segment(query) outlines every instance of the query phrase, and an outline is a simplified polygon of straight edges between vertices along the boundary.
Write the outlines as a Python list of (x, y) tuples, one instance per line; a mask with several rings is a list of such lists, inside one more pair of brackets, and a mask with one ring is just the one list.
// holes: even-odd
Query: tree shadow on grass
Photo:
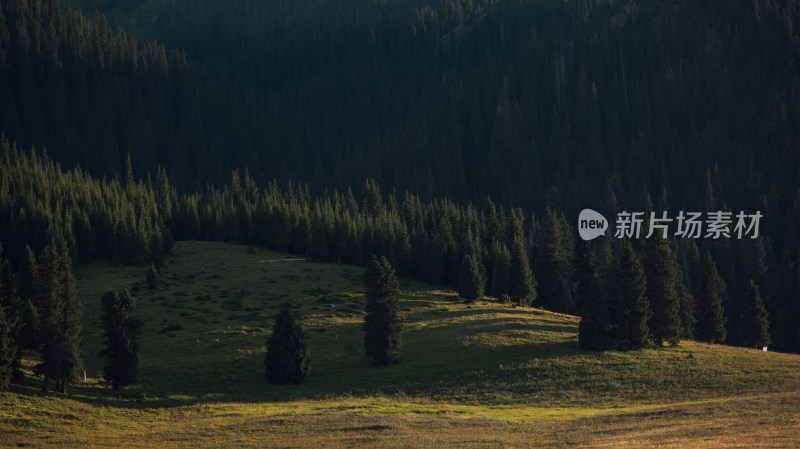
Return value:
[[(226, 353), (214, 353), (197, 365), (173, 364), (141, 367), (140, 384), (116, 392), (103, 383), (81, 383), (71, 386), (68, 395), (49, 393), (92, 405), (136, 409), (164, 409), (204, 403), (245, 402), (275, 402), (342, 397), (402, 396), (449, 401), (455, 392), (462, 396), (479, 399), (494, 394), (486, 388), (490, 378), (516, 385), (524, 385), (524, 370), (507, 370), (509, 365), (522, 365), (534, 359), (568, 358), (584, 354), (574, 339), (565, 340), (558, 335), (574, 333), (578, 330), (558, 318), (534, 309), (510, 308), (499, 313), (478, 309), (416, 314), (409, 320), (427, 321), (437, 325), (415, 327), (409, 326), (403, 331), (404, 349), (399, 364), (383, 367), (373, 367), (363, 353), (363, 342), (359, 324), (348, 323), (326, 326), (327, 332), (316, 337), (329, 339), (312, 348), (312, 374), (299, 386), (275, 386), (268, 384), (263, 373), (263, 354), (259, 352), (241, 354), (233, 362)], [(29, 377), (25, 386), (13, 387), (18, 394), (41, 397), (41, 379)], [(549, 341), (536, 338), (524, 339), (531, 332), (554, 336)]]
[(41, 399), (48, 398), (58, 398), (81, 402), (89, 405), (131, 409), (163, 409), (183, 406), (198, 402), (198, 398), (177, 395), (161, 396), (156, 396), (139, 386), (129, 386), (118, 391), (99, 383), (88, 383), (80, 382), (68, 386), (66, 394), (54, 391), (46, 393), (42, 391), (43, 382), (41, 376), (34, 376), (27, 374), (23, 382), (18, 384), (12, 384), (8, 391), (25, 397)]

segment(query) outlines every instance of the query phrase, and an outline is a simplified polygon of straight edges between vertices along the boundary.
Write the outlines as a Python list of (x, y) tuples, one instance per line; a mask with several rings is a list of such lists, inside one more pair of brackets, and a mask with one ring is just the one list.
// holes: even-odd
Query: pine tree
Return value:
[(511, 267), (509, 283), (509, 294), (513, 301), (522, 306), (529, 306), (535, 301), (537, 296), (536, 281), (533, 276), (524, 243), (521, 239), (516, 239), (513, 244), (511, 252)]
[(625, 240), (622, 245), (616, 272), (615, 282), (618, 296), (616, 301), (617, 307), (613, 309), (610, 319), (616, 324), (617, 331), (613, 335), (616, 342), (617, 349), (623, 350), (638, 349), (643, 347), (647, 344), (649, 337), (648, 321), (652, 313), (649, 306), (646, 294), (647, 288), (644, 270), (630, 242)]
[(63, 313), (60, 319), (62, 334), (60, 349), (62, 354), (59, 375), (60, 389), (62, 393), (67, 394), (67, 385), (78, 381), (82, 363), (80, 357), (80, 336), (82, 325), (82, 306), (77, 295), (77, 285), (72, 270), (72, 260), (66, 242), (62, 240), (60, 246), (60, 262), (62, 273), (62, 283)]
[(707, 249), (701, 260), (699, 278), (697, 282), (697, 290), (695, 294), (697, 317), (696, 323), (695, 336), (698, 340), (713, 343), (722, 343), (726, 340), (725, 320), (721, 295), (725, 288), (725, 283), (719, 276), (710, 253)]
[(132, 190), (135, 185), (135, 180), (132, 166), (130, 153), (128, 153), (126, 158), (125, 167), (125, 186), (128, 191)]
[(159, 277), (158, 272), (155, 266), (151, 263), (149, 267), (146, 275), (146, 279), (147, 285), (149, 289), (153, 290), (158, 288), (159, 281)]
[(745, 300), (744, 308), (739, 318), (739, 336), (741, 345), (759, 348), (767, 346), (771, 343), (768, 315), (760, 294), (758, 285), (751, 279), (749, 283)]
[(44, 376), (43, 391), (48, 392), (50, 379), (58, 379), (61, 356), (58, 345), (60, 336), (59, 319), (62, 313), (63, 305), (61, 295), (61, 283), (63, 276), (55, 243), (51, 242), (39, 256), (38, 265), (38, 297), (37, 302), (40, 306), (40, 349), (42, 361), (37, 367), (37, 372)]
[(600, 281), (594, 261), (594, 254), (589, 241), (581, 241), (576, 248), (576, 288), (575, 292), (576, 306), (582, 315), (578, 330), (578, 336), (579, 344), (582, 348), (594, 350), (602, 350), (609, 349), (608, 334), (608, 312), (605, 300), (600, 294)]
[(364, 322), (366, 355), (377, 365), (384, 365), (397, 362), (401, 351), (401, 341), (402, 319), (399, 314), (398, 300), (399, 284), (393, 269), (385, 257), (378, 258), (373, 257), (365, 273), (365, 285), (367, 302)]
[(312, 220), (311, 243), (309, 250), (309, 254), (312, 261), (319, 262), (324, 262), (328, 261), (330, 252), (329, 250), (330, 246), (328, 239), (331, 232), (330, 226), (326, 216), (322, 213), (320, 213)]
[(695, 300), (693, 295), (685, 284), (681, 283), (678, 287), (678, 291), (680, 306), (680, 313), (679, 311), (681, 329), (680, 338), (687, 339), (693, 339), (696, 325), (696, 313)]
[(35, 257), (29, 245), (26, 245), (22, 258), (17, 277), (17, 289), (21, 307), (19, 320), (18, 341), (18, 346), (21, 351), (30, 351), (38, 348), (38, 333), (39, 323), (38, 308), (36, 302), (38, 297), (37, 290), (37, 265)]
[(36, 286), (37, 266), (35, 257), (32, 250), (29, 245), (26, 245), (20, 264), (18, 267), (17, 284), (17, 289), (20, 300), (23, 302), (36, 299)]
[(508, 295), (511, 269), (511, 255), (506, 245), (495, 240), (492, 247), (493, 259), (492, 266), (492, 274), (490, 290), (491, 295), (500, 298), (504, 295)]
[(104, 342), (104, 346), (99, 355), (105, 360), (104, 369), (104, 376), (106, 380), (111, 382), (113, 390), (136, 383), (138, 371), (138, 338), (141, 328), (141, 324), (134, 316), (136, 306), (135, 300), (127, 290), (120, 294), (113, 290), (109, 290), (101, 297), (102, 309), (102, 330)]
[(293, 316), (288, 305), (285, 304), (279, 311), (270, 337), (267, 343), (268, 347), (265, 359), (266, 378), (273, 384), (298, 384), (309, 375), (311, 363), (310, 354), (306, 346), (303, 329)]
[(574, 284), (575, 290), (572, 296), (575, 302), (575, 310), (579, 315), (583, 316), (588, 303), (592, 301), (597, 294), (597, 271), (594, 251), (590, 241), (581, 240), (575, 247), (574, 264)]
[(8, 283), (8, 277), (5, 275), (8, 270), (8, 266), (2, 256), (2, 245), (0, 245), (0, 296), (0, 337), (0, 391), (7, 390), (12, 377), (17, 350), (16, 344), (14, 338), (15, 323), (8, 312), (9, 310), (9, 304), (12, 298), (7, 296), (12, 287)]
[(186, 202), (183, 222), (182, 227), (182, 232), (183, 238), (189, 240), (202, 239), (201, 226), (197, 207), (197, 203), (195, 199), (190, 197)]
[(20, 352), (18, 346), (18, 332), (19, 328), (17, 317), (18, 302), (14, 282), (14, 278), (8, 263), (4, 257), (2, 244), (0, 244), (0, 390), (6, 390), (10, 381), (21, 381), (21, 373)]
[(548, 207), (543, 220), (536, 233), (536, 278), (538, 282), (538, 299), (542, 306), (559, 312), (572, 313), (574, 306), (572, 295), (572, 253), (564, 245), (564, 231), (562, 223), (556, 213)]
[(676, 345), (681, 332), (680, 309), (680, 286), (682, 282), (680, 269), (668, 239), (662, 238), (658, 233), (651, 238), (646, 240), (643, 246), (642, 257), (642, 263), (647, 283), (646, 294), (652, 313), (648, 324), (649, 332), (658, 348), (666, 341)]
[(80, 367), (79, 350), (81, 319), (81, 305), (77, 298), (74, 279), (66, 243), (62, 240), (58, 247), (53, 240), (44, 250), (39, 261), (39, 298), (37, 302), (41, 305), (40, 314), (40, 340), (42, 361), (37, 367), (37, 371), (44, 376), (43, 391), (49, 391), (49, 380), (57, 381), (57, 389), (65, 393), (68, 384), (77, 380)]
[(14, 328), (13, 324), (7, 317), (4, 307), (0, 307), (0, 391), (7, 390), (13, 376), (13, 365), (17, 349), (12, 338), (12, 333)]
[(474, 301), (483, 297), (486, 278), (483, 268), (476, 256), (467, 253), (464, 257), (459, 274), (458, 281), (458, 291), (460, 296), (468, 301)]
[(367, 179), (362, 190), (362, 209), (369, 217), (377, 217), (383, 213), (383, 204), (379, 186), (377, 182), (371, 179)]
[(27, 300), (22, 304), (19, 316), (19, 325), (17, 337), (17, 343), (20, 351), (31, 351), (39, 348), (39, 336), (38, 332), (39, 320), (39, 314), (37, 309), (32, 300)]

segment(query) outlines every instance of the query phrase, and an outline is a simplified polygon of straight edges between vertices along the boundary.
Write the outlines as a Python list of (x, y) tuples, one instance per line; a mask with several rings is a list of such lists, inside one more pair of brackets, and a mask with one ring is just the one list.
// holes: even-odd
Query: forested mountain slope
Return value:
[(664, 189), (672, 205), (700, 206), (707, 170), (712, 170), (716, 200), (737, 209), (765, 204), (775, 210), (792, 205), (798, 185), (798, 137), (800, 82), (797, 69), (799, 44), (797, 3), (736, 1), (721, 8), (712, 2), (508, 1), (251, 1), (233, 2), (189, 0), (109, 2), (78, 1), (88, 16), (98, 7), (142, 43), (157, 39), (162, 45), (142, 46), (109, 31), (104, 18), (91, 21), (58, 11), (54, 1), (38, 1), (41, 18), (14, 2), (4, 1), (5, 82), (3, 127), (18, 143), (46, 146), (53, 156), (107, 175), (120, 169), (126, 153), (131, 152), (135, 168), (153, 171), (157, 162), (183, 187), (224, 180), (230, 169), (248, 167), (257, 180), (305, 180), (316, 190), (360, 185), (366, 177), (429, 197), (445, 196), (460, 201), (491, 195), (501, 203), (542, 213), (548, 187), (556, 187), (567, 213), (598, 202), (609, 182), (621, 207), (642, 206), (646, 192), (658, 199)]

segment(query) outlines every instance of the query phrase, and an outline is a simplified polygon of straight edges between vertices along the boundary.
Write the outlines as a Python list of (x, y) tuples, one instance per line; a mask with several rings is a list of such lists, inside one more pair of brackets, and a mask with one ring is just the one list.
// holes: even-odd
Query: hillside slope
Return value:
[[(96, 263), (76, 270), (84, 311), (83, 355), (89, 381), (73, 387), (70, 396), (39, 394), (39, 381), (29, 377), (26, 385), (0, 395), (0, 446), (25, 444), (37, 447), (95, 447), (127, 445), (145, 447), (373, 446), (512, 447), (575, 445), (628, 445), (638, 447), (663, 444), (774, 446), (800, 439), (800, 356), (686, 342), (677, 347), (626, 353), (581, 351), (577, 346), (575, 317), (487, 302), (465, 306), (452, 293), (418, 283), (402, 283), (401, 307), (406, 318), (403, 353), (399, 365), (379, 368), (371, 366), (362, 351), (362, 269), (344, 265), (313, 264), (292, 256), (222, 243), (179, 242), (162, 273), (162, 283), (156, 291), (145, 288), (145, 269)], [(99, 298), (106, 288), (132, 289), (145, 325), (140, 356), (140, 385), (114, 393), (98, 379), (100, 371)], [(313, 360), (311, 376), (299, 387), (275, 387), (264, 382), (262, 358), (274, 314), (285, 300), (302, 318)]]

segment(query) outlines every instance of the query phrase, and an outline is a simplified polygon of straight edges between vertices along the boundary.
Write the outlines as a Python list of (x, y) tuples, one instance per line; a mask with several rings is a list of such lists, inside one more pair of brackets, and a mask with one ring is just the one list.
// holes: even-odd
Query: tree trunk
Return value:
[(49, 393), (49, 384), (48, 386), (49, 379), (45, 376), (43, 381), (43, 385), (42, 390), (44, 393)]

